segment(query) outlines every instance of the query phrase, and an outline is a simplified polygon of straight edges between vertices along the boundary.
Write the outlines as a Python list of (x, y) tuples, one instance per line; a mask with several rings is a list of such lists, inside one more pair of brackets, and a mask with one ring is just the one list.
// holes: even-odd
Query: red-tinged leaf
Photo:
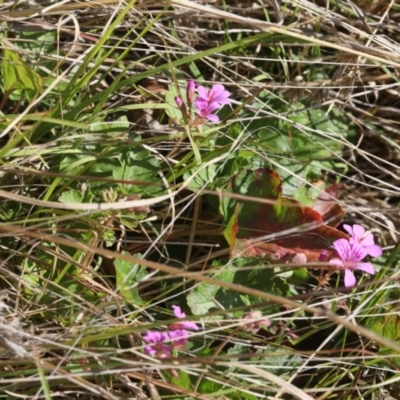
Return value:
[(320, 214), (321, 214), (323, 220), (326, 224), (330, 226), (335, 227), (341, 222), (345, 213), (341, 206), (340, 206), (336, 200), (339, 197), (342, 185), (338, 184), (334, 184), (329, 187), (323, 192), (318, 196), (313, 205), (312, 208)]
[[(297, 201), (282, 197), (282, 181), (277, 173), (269, 169), (259, 169), (254, 171), (244, 171), (233, 178), (231, 182), (231, 191), (245, 196), (256, 197), (267, 200), (265, 203), (261, 202), (241, 200), (242, 205), (240, 213), (235, 218), (238, 223), (234, 225), (238, 228), (233, 254), (252, 254), (256, 252), (259, 256), (263, 254), (271, 258), (294, 257), (298, 254), (304, 254), (309, 262), (318, 260), (321, 251), (329, 249), (333, 241), (340, 238), (349, 238), (346, 234), (332, 227), (325, 225), (320, 214), (311, 208), (303, 206)], [(235, 206), (231, 199), (225, 199), (220, 211), (231, 215)], [(254, 242), (244, 241), (244, 239), (260, 238), (260, 241)], [(260, 247), (262, 239), (269, 241)], [(279, 246), (275, 248), (269, 247), (273, 244)]]
[(267, 259), (271, 261), (276, 261), (279, 263), (304, 264), (308, 261), (321, 261), (320, 255), (321, 251), (310, 250), (306, 248), (288, 248), (280, 246), (274, 243), (257, 243), (254, 247), (259, 256), (263, 256)]
[(253, 257), (260, 256), (260, 255), (254, 245), (250, 240), (246, 239), (236, 239), (233, 247), (231, 247), (231, 258), (242, 257)]
[[(310, 250), (306, 248), (288, 248), (280, 246), (274, 243), (257, 242), (247, 239), (236, 239), (235, 246), (232, 252), (232, 256), (257, 256), (266, 260), (273, 264), (281, 264), (285, 263), (289, 264), (304, 264), (311, 261), (321, 261), (321, 250)], [(326, 257), (328, 260), (334, 252), (332, 251), (328, 251)]]
[(258, 243), (254, 246), (259, 256), (262, 256), (273, 261), (282, 260), (289, 257), (290, 258), (294, 257), (296, 253), (294, 250), (285, 248), (276, 244), (266, 242), (268, 243)]
[(226, 227), (223, 232), (224, 236), (228, 243), (231, 248), (231, 249), (235, 247), (236, 243), (236, 238), (238, 231), (237, 219), (242, 205), (238, 204), (236, 204), (234, 210), (234, 212), (229, 221)]

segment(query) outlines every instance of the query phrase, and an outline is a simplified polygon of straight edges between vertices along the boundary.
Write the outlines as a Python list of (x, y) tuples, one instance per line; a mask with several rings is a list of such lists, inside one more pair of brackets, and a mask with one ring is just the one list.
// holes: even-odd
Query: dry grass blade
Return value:
[[(124, 2), (119, 0), (20, 2), (4, 1), (0, 7), (0, 288), (0, 391), (10, 398), (41, 398), (58, 400), (176, 398), (246, 400), (270, 399), (379, 400), (400, 398), (399, 254), (400, 106), (400, 6), (393, 0), (385, 2), (240, 0), (218, 2), (181, 0)], [(339, 253), (332, 243), (348, 237), (342, 224), (361, 225), (383, 250), (383, 256), (356, 261)], [(322, 195), (333, 208), (315, 210), (315, 199)], [(219, 91), (230, 104), (213, 105), (212, 98)], [(357, 285), (346, 288), (348, 274), (353, 274)]]
[(41, 207), (51, 208), (63, 210), (73, 210), (96, 211), (104, 211), (128, 209), (138, 207), (146, 207), (172, 199), (179, 191), (169, 193), (171, 194), (155, 197), (150, 199), (128, 200), (111, 203), (63, 203), (39, 200), (24, 196), (0, 190), (0, 197), (7, 199), (16, 201)]
[[(233, 367), (247, 371), (251, 373), (256, 377), (262, 378), (277, 385), (279, 387), (284, 390), (282, 391), (297, 397), (295, 399), (304, 400), (313, 400), (313, 398), (306, 393), (290, 383), (289, 383), (275, 375), (264, 370), (253, 366), (240, 363), (230, 362), (232, 363), (218, 363), (218, 365), (228, 366)], [(257, 378), (252, 378), (253, 381)]]
[[(86, 245), (60, 237), (29, 231), (24, 231), (23, 235), (34, 238), (38, 238), (42, 240), (48, 240), (55, 243), (66, 245), (72, 248), (80, 249), (90, 253), (97, 254), (110, 259), (117, 259), (126, 261), (134, 265), (142, 265), (155, 270), (164, 272), (173, 276), (191, 279), (200, 282), (205, 282), (232, 290), (239, 293), (248, 294), (276, 304), (280, 304), (305, 311), (314, 315), (324, 317), (358, 334), (370, 339), (383, 346), (394, 350), (400, 353), (400, 344), (388, 339), (338, 316), (322, 308), (318, 308), (307, 306), (292, 300), (240, 285), (223, 281), (194, 272), (186, 272), (170, 266), (111, 251)], [(1, 225), (0, 230), (12, 234), (21, 234), (21, 228), (16, 226), (8, 225)]]

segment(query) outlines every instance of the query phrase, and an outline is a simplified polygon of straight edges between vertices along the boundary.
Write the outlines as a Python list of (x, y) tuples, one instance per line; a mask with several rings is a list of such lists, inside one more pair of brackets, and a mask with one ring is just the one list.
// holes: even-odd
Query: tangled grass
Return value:
[[(400, 5), (395, 2), (314, 1), (256, 2), (237, 1), (195, 2), (186, 0), (118, 2), (114, 0), (43, 2), (19, 1), (0, 4), (1, 91), (0, 128), (0, 398), (91, 399), (353, 399), (390, 400), (399, 398), (398, 266), (399, 126)], [(237, 199), (236, 205), (268, 203), (265, 199), (247, 198), (244, 192), (233, 195), (228, 189), (234, 175), (259, 168), (273, 170), (281, 177), (283, 195), (309, 205), (328, 185), (340, 183), (341, 197), (335, 201), (346, 213), (345, 222), (361, 224), (371, 231), (384, 249), (384, 255), (373, 261), (377, 272), (372, 280), (364, 277), (355, 289), (343, 288), (341, 276), (315, 264), (235, 256), (226, 235), (225, 199)], [(192, 128), (178, 122), (173, 96), (183, 94), (189, 78), (208, 87), (219, 81), (231, 92), (231, 104), (219, 112), (221, 122)], [(175, 323), (172, 306), (179, 303), (202, 330), (190, 333), (189, 342), (169, 358), (151, 357), (144, 352), (144, 333)], [(272, 324), (259, 330), (246, 328), (245, 314), (257, 308)]]

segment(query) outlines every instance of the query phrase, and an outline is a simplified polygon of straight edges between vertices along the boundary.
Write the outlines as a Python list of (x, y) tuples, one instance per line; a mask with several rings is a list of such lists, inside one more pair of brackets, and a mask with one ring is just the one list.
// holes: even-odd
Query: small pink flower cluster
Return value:
[[(186, 98), (187, 104), (178, 96), (175, 97), (175, 101), (183, 114), (188, 118), (192, 125), (198, 125), (202, 123), (207, 119), (215, 123), (219, 122), (219, 117), (213, 113), (223, 105), (229, 104), (230, 100), (229, 98), (230, 94), (222, 84), (215, 84), (210, 90), (202, 86), (198, 86), (197, 89), (198, 96), (194, 98), (196, 87), (194, 80), (190, 80), (187, 85), (187, 89)], [(198, 116), (196, 120), (192, 121), (191, 116), (192, 106), (193, 104)]]
[[(168, 358), (171, 354), (172, 349), (182, 347), (187, 342), (189, 335), (187, 329), (196, 330), (200, 330), (196, 323), (189, 321), (180, 321), (170, 325), (167, 331), (161, 332), (148, 330), (142, 338), (149, 344), (144, 347), (145, 353), (151, 356), (154, 356), (158, 358)], [(180, 306), (172, 305), (173, 311), (176, 317), (182, 319), (187, 317), (181, 310)], [(169, 344), (165, 343), (169, 342)]]
[(337, 258), (330, 260), (330, 264), (336, 267), (344, 269), (344, 283), (346, 287), (354, 287), (356, 284), (356, 279), (353, 270), (360, 270), (372, 275), (375, 273), (373, 265), (368, 262), (361, 262), (367, 255), (374, 257), (378, 257), (382, 255), (382, 248), (374, 243), (374, 239), (372, 233), (366, 234), (364, 227), (356, 224), (352, 227), (348, 225), (343, 225), (344, 228), (349, 234), (351, 236), (349, 240), (343, 239), (339, 239), (333, 242), (333, 247), (340, 259)]

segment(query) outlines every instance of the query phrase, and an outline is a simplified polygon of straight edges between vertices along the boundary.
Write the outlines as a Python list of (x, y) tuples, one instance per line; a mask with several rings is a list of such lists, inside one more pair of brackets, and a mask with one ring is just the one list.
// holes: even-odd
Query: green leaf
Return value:
[(130, 150), (122, 153), (118, 157), (120, 164), (117, 168), (114, 169), (112, 174), (114, 179), (120, 180), (131, 181), (126, 183), (120, 184), (128, 194), (143, 193), (151, 193), (161, 189), (154, 186), (142, 185), (145, 182), (154, 182), (156, 176), (160, 168), (157, 158), (151, 154), (148, 150), (139, 147), (135, 147)]
[(42, 84), (41, 77), (31, 68), (21, 60), (18, 54), (8, 49), (3, 49), (3, 57), (2, 66), (4, 90), (7, 92), (11, 90), (31, 90), (37, 92), (42, 88)]
[[(239, 150), (239, 152), (232, 153), (227, 159), (220, 163), (214, 163), (204, 168), (197, 172), (197, 169), (191, 169), (184, 174), (184, 179), (187, 179), (196, 172), (195, 177), (190, 181), (189, 188), (195, 188), (193, 189), (203, 188), (212, 189), (225, 187), (229, 182), (230, 178), (246, 168), (254, 165), (250, 152), (243, 151)], [(222, 152), (218, 150), (218, 154), (210, 153), (205, 157), (205, 161), (215, 156), (216, 158)], [(231, 147), (226, 147), (226, 151), (227, 153)]]
[[(268, 293), (282, 295), (281, 291), (276, 292), (275, 287), (276, 283), (274, 270), (263, 261), (255, 257), (242, 257), (231, 260), (233, 269), (235, 272), (233, 283)], [(262, 302), (262, 299), (251, 296), (245, 296), (233, 290), (222, 288), (215, 294), (215, 299), (226, 309), (234, 308), (248, 305), (249, 303), (255, 303)], [(238, 312), (233, 315), (238, 318), (241, 317), (241, 312)], [(243, 297), (248, 297), (249, 301), (243, 301)]]
[(319, 195), (321, 191), (316, 188), (307, 185), (307, 186), (303, 184), (294, 192), (294, 199), (306, 206), (312, 207), (313, 203), (314, 205), (315, 200)]
[[(214, 300), (216, 294), (220, 288), (218, 285), (214, 285), (206, 283), (200, 283), (196, 288), (189, 293), (187, 297), (187, 303), (191, 310), (194, 315), (198, 315), (207, 314), (209, 310), (216, 307)], [(220, 317), (206, 317), (207, 320), (220, 319)]]
[(84, 194), (80, 191), (73, 189), (70, 190), (62, 193), (59, 198), (59, 202), (64, 203), (82, 203), (84, 198)]
[(267, 371), (283, 378), (291, 376), (295, 370), (297, 370), (303, 362), (302, 358), (295, 354), (291, 353), (290, 349), (280, 348), (269, 345), (265, 345), (262, 349), (258, 349), (256, 353), (256, 357), (252, 358), (252, 362), (256, 362), (263, 366)]
[[(140, 298), (137, 285), (133, 287), (136, 283), (140, 281), (147, 275), (146, 268), (138, 264), (133, 264), (124, 260), (116, 259), (114, 263), (116, 274), (116, 285), (118, 290), (124, 298), (133, 304), (138, 305), (143, 305), (144, 303), (142, 299)], [(141, 256), (140, 254), (136, 254), (137, 258)], [(123, 254), (130, 255), (126, 252), (123, 252)]]
[(373, 323), (370, 329), (373, 331), (386, 338), (396, 341), (396, 342), (400, 340), (400, 316), (396, 313), (390, 313), (388, 310), (386, 315), (378, 317), (373, 317)]
[(291, 277), (291, 280), (297, 284), (301, 283), (305, 283), (308, 281), (309, 277), (309, 276), (308, 272), (306, 268), (295, 268)]
[[(206, 283), (200, 283), (188, 294), (187, 299), (187, 303), (191, 310), (194, 315), (200, 315), (207, 314), (209, 310), (213, 308), (217, 310), (217, 306), (214, 300), (218, 291), (221, 289), (220, 286)], [(225, 266), (223, 270), (215, 274), (214, 278), (227, 282), (232, 283), (234, 278), (235, 272), (230, 266)], [(215, 316), (211, 317), (205, 317), (206, 320), (217, 320), (222, 318), (219, 316)], [(214, 267), (216, 264), (214, 262)]]
[(342, 169), (343, 165), (337, 156), (341, 154), (345, 147), (343, 138), (350, 140), (358, 135), (354, 123), (343, 115), (342, 111), (334, 107), (330, 110), (326, 107), (316, 108), (300, 102), (288, 105), (289, 104), (278, 96), (263, 92), (259, 95), (261, 100), (252, 105), (260, 109), (267, 103), (276, 115), (269, 117), (260, 117), (259, 111), (249, 114), (253, 118), (247, 127), (246, 131), (252, 133), (252, 139), (246, 142), (246, 146), (258, 153), (261, 151), (266, 154), (265, 161), (256, 156), (252, 168), (273, 167), (280, 175), (284, 183), (282, 190), (283, 196), (293, 196), (297, 188), (306, 180), (320, 179), (321, 170)]
[[(261, 349), (260, 347), (251, 359), (251, 363), (261, 365), (268, 371), (281, 377), (286, 376), (290, 376), (293, 372), (302, 363), (302, 359), (300, 356), (291, 353), (290, 349), (281, 348), (273, 345), (264, 344)], [(240, 362), (242, 354), (247, 355), (249, 354), (249, 349), (248, 345), (238, 344), (234, 344), (227, 352), (230, 360)], [(231, 368), (231, 372), (237, 368)]]
[(224, 387), (219, 383), (211, 380), (207, 378), (203, 378), (198, 386), (198, 392), (201, 393), (209, 393), (214, 394), (216, 393)]
[(241, 204), (236, 204), (231, 217), (229, 220), (227, 225), (223, 232), (223, 234), (230, 247), (230, 248), (234, 248), (236, 244), (236, 237), (238, 232), (238, 228), (237, 223), (238, 215), (243, 205)]
[(176, 87), (171, 85), (166, 95), (166, 100), (168, 107), (166, 110), (167, 115), (172, 119), (176, 119), (181, 122), (183, 118), (181, 110), (180, 110), (175, 101), (175, 97), (178, 96), (182, 98), (183, 102), (185, 102), (186, 96), (186, 90), (182, 89), (180, 89), (180, 94), (178, 91)]
[[(334, 154), (341, 151), (344, 146), (338, 139), (345, 137), (354, 137), (357, 133), (354, 125), (344, 117), (340, 110), (334, 107), (327, 113), (322, 110), (314, 108), (309, 109), (305, 103), (298, 103), (292, 104), (289, 109), (287, 104), (278, 97), (268, 97), (269, 106), (278, 113), (285, 115), (285, 118), (270, 117), (254, 119), (249, 125), (248, 129), (253, 132), (257, 132), (260, 142), (264, 144), (266, 149), (270, 152), (278, 154), (290, 154), (291, 158), (300, 161), (309, 161), (318, 159), (329, 158)], [(312, 128), (313, 131), (302, 129), (301, 125), (307, 128)], [(323, 132), (327, 134), (320, 134), (315, 131)]]
[[(219, 266), (222, 270), (213, 277), (225, 282), (234, 283), (269, 293), (285, 296), (289, 294), (289, 286), (280, 278), (276, 277), (272, 267), (266, 266), (265, 262), (255, 257), (242, 257), (231, 260), (229, 264), (224, 266)], [(187, 303), (194, 315), (202, 315), (206, 314), (212, 309), (218, 310), (218, 303), (226, 309), (234, 308), (262, 302), (262, 299), (242, 294), (235, 291), (218, 286), (205, 283), (201, 283), (194, 288), (187, 297)], [(213, 320), (220, 319), (220, 316), (206, 316), (205, 320)], [(233, 314), (236, 318), (242, 317), (242, 311), (238, 311)]]
[(57, 40), (57, 30), (44, 30), (26, 30), (21, 31), (18, 35), (18, 46), (22, 49), (29, 51), (30, 53), (45, 54), (50, 54), (54, 52), (54, 44)]
[(116, 238), (115, 233), (113, 229), (108, 229), (106, 228), (103, 232), (101, 236), (101, 239), (104, 240), (106, 247), (112, 247), (116, 242)]
[(113, 135), (120, 135), (128, 130), (129, 126), (129, 122), (126, 116), (121, 116), (115, 121), (110, 121), (104, 122), (102, 121), (90, 123), (89, 131), (93, 133)]
[[(189, 182), (189, 188), (196, 189), (202, 188), (206, 188), (211, 190), (215, 188), (215, 182), (217, 175), (218, 165), (212, 164), (197, 172), (194, 178)], [(197, 169), (192, 169), (184, 174), (184, 179), (189, 179)]]
[(174, 371), (178, 374), (178, 378), (171, 375), (168, 371), (164, 371), (164, 373), (167, 379), (171, 384), (175, 385), (181, 389), (191, 390), (193, 389), (189, 374), (183, 370), (181, 369), (178, 371)]

